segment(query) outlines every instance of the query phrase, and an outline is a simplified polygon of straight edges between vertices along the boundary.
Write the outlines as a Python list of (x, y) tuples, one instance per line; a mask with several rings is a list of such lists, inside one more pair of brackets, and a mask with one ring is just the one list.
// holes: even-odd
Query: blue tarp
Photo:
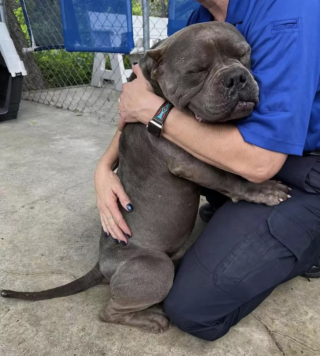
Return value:
[(132, 20), (131, 0), (60, 0), (65, 49), (69, 51), (100, 52), (115, 53), (130, 53), (134, 46)]
[(169, 0), (169, 10), (168, 33), (168, 37), (186, 26), (189, 18), (192, 12), (201, 5), (194, 0)]
[[(67, 51), (101, 52), (114, 53), (129, 53), (134, 48), (131, 6), (131, 0), (27, 0), (29, 1), (20, 0), (24, 13), (32, 45), (37, 46), (41, 49), (61, 48), (65, 47)], [(168, 35), (171, 35), (186, 26), (189, 16), (200, 5), (194, 0), (169, 0), (169, 12)], [(31, 29), (34, 40), (32, 43)]]

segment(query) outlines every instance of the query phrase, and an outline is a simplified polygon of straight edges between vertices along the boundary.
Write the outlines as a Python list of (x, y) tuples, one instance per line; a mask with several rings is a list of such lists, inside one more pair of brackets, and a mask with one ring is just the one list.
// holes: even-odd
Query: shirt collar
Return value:
[(250, 0), (229, 0), (229, 3), (227, 13), (226, 22), (227, 22), (234, 25), (241, 23), (244, 19), (248, 11), (249, 6), (250, 4)]

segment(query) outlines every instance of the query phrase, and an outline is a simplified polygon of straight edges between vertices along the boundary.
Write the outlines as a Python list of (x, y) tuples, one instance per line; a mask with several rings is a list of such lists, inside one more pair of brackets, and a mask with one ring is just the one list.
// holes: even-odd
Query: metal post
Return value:
[(6, 12), (4, 0), (0, 0), (0, 22), (2, 22), (6, 24), (7, 25), (8, 25), (7, 23)]
[(166, 3), (165, 5), (164, 0), (160, 0), (161, 6), (161, 17), (164, 17), (162, 18), (166, 17), (166, 13), (167, 9), (166, 8)]
[(149, 49), (150, 45), (150, 40), (149, 21), (149, 0), (142, 0), (143, 21), (143, 38), (144, 52), (145, 52)]

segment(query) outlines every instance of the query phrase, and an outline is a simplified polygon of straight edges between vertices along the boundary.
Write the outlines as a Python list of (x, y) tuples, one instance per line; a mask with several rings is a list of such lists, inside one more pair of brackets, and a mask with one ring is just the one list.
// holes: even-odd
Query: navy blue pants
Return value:
[[(173, 286), (164, 303), (165, 311), (173, 323), (186, 332), (206, 340), (216, 340), (224, 335), (244, 317), (252, 311), (280, 284), (301, 274), (318, 261), (320, 250), (320, 160), (316, 157), (290, 157), (276, 177), (292, 188), (291, 198), (275, 207), (271, 207), (245, 202), (235, 204), (228, 200), (219, 208), (196, 241), (187, 252), (177, 269)], [(207, 195), (208, 201), (215, 205), (215, 192)]]

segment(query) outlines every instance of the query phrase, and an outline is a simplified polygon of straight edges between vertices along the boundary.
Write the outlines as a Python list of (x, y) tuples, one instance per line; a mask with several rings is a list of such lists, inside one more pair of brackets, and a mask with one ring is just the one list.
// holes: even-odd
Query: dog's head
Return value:
[(258, 86), (250, 71), (250, 47), (241, 34), (231, 24), (216, 22), (212, 22), (190, 26), (178, 32), (147, 52), (145, 56), (139, 61), (145, 76), (149, 79), (157, 93), (163, 96), (181, 110), (192, 114), (197, 120), (207, 122), (221, 122), (244, 117), (250, 114), (253, 108), (258, 102)]

